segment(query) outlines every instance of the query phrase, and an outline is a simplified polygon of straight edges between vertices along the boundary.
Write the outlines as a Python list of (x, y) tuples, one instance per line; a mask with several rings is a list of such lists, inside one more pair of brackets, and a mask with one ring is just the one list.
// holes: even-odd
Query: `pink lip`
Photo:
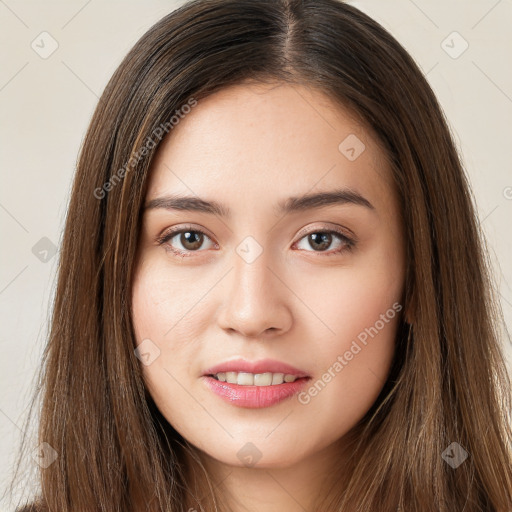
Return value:
[(273, 405), (289, 397), (298, 393), (310, 379), (306, 377), (301, 378), (293, 382), (267, 386), (245, 386), (219, 381), (210, 376), (204, 376), (204, 381), (207, 387), (216, 394), (229, 403), (240, 407), (253, 408), (261, 408)]
[[(259, 408), (271, 406), (299, 392), (311, 378), (307, 373), (288, 364), (269, 359), (252, 362), (239, 359), (228, 361), (212, 367), (205, 371), (203, 375), (204, 381), (208, 388), (227, 402), (240, 407), (253, 408)], [(264, 373), (268, 372), (290, 374), (296, 376), (297, 380), (293, 382), (267, 386), (245, 386), (219, 381), (214, 378), (213, 373), (232, 372)]]
[(302, 377), (310, 377), (307, 373), (288, 364), (276, 360), (266, 359), (254, 362), (250, 362), (242, 359), (238, 359), (221, 363), (206, 370), (203, 375), (207, 376), (222, 372), (245, 372), (254, 374), (271, 372), (272, 373), (281, 373), (294, 375), (299, 378)]

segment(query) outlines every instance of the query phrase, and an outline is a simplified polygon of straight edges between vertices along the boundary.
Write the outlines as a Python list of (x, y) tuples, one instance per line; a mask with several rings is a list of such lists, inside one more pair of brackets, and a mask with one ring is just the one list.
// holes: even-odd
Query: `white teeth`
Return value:
[(254, 385), (259, 386), (267, 386), (272, 385), (272, 373), (268, 372), (267, 373), (259, 374), (255, 374), (254, 377), (253, 382), (254, 380)]
[(218, 380), (224, 382), (241, 385), (252, 385), (261, 386), (278, 385), (284, 382), (293, 382), (299, 377), (289, 374), (265, 372), (267, 373), (254, 374), (246, 372), (219, 372), (213, 376)]
[(235, 372), (226, 372), (226, 382), (236, 384), (237, 382), (237, 373)]
[(254, 385), (254, 376), (255, 375), (247, 373), (242, 372), (238, 373), (237, 382), (238, 385)]
[(283, 381), (284, 383), (284, 374), (282, 373), (276, 373), (272, 375), (272, 385), (279, 384), (281, 384)]

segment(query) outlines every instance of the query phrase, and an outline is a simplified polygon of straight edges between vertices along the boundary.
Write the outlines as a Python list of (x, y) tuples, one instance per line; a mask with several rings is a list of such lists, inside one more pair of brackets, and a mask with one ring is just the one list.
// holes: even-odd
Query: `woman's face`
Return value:
[(397, 199), (392, 186), (390, 170), (373, 136), (321, 93), (303, 87), (280, 84), (276, 86), (242, 85), (227, 88), (201, 101), (179, 121), (162, 144), (152, 164), (133, 290), (133, 323), (146, 385), (161, 413), (183, 437), (214, 459), (232, 466), (285, 467), (327, 449), (349, 432), (374, 403), (387, 377), (393, 354), (404, 280), (404, 244)]

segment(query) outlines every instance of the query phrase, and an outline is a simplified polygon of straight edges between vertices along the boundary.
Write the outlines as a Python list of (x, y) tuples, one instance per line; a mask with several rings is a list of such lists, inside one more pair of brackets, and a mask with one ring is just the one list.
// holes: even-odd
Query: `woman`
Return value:
[(469, 186), (441, 110), (427, 82), (409, 55), (385, 29), (355, 8), (333, 0), (195, 0), (172, 12), (149, 30), (124, 59), (102, 95), (82, 147), (66, 223), (52, 325), (41, 376), (44, 396), (39, 433), (41, 496), (24, 510), (187, 511), (195, 510), (450, 511), (512, 511), (510, 384), (498, 335), (501, 318), (491, 284)]

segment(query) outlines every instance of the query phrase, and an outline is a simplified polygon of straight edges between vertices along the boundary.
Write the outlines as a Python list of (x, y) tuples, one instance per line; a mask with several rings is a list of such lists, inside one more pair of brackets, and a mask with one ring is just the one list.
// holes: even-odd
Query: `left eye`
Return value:
[(319, 249), (311, 252), (325, 252), (333, 242), (333, 240), (338, 240), (338, 246), (334, 251), (330, 251), (328, 255), (337, 254), (350, 249), (354, 246), (354, 242), (343, 234), (336, 231), (314, 231), (309, 233), (299, 240), (298, 244), (305, 239), (310, 248)]
[[(175, 254), (182, 256), (190, 256), (190, 252), (198, 252), (207, 239), (211, 244), (210, 248), (215, 246), (210, 237), (200, 230), (196, 229), (180, 229), (164, 235), (158, 240), (160, 245), (167, 244)], [(337, 240), (337, 247), (334, 251), (329, 251), (328, 255), (337, 254), (350, 249), (355, 245), (353, 241), (343, 234), (333, 230), (329, 231), (323, 231), (313, 231), (305, 235), (294, 244), (298, 246), (304, 241), (315, 250), (309, 252), (326, 252), (329, 247)], [(172, 242), (175, 238), (182, 248), (176, 248)], [(298, 247), (299, 249), (304, 250), (304, 247)]]
[[(212, 241), (204, 232), (194, 229), (183, 229), (176, 231), (174, 231), (163, 236), (159, 241), (160, 244), (168, 243), (172, 251), (181, 255), (186, 255), (186, 251), (195, 252), (202, 246), (205, 239)], [(177, 238), (182, 247), (182, 248), (175, 249), (171, 241), (176, 238)]]

